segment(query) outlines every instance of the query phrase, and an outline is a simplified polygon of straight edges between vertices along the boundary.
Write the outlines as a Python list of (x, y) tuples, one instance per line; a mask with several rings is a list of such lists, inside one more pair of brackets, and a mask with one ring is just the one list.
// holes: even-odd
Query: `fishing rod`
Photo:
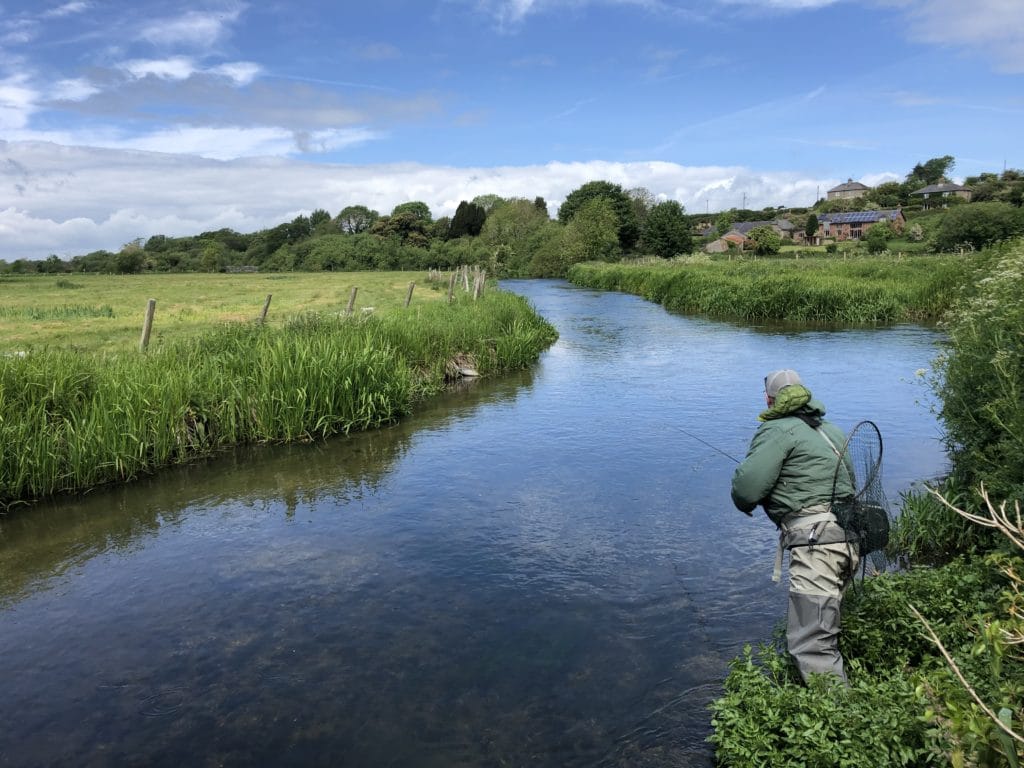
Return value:
[(675, 425), (668, 425), (671, 427), (679, 431), (693, 439), (701, 443), (736, 463), (737, 464), (741, 463), (741, 460), (736, 458), (730, 454), (721, 449), (700, 437), (682, 428)]

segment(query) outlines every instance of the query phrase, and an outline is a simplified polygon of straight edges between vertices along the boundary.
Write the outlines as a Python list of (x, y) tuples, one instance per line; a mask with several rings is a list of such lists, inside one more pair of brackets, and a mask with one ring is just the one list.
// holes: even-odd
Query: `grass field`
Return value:
[(163, 343), (208, 331), (232, 322), (254, 320), (261, 314), (268, 293), (272, 296), (267, 323), (278, 327), (293, 317), (312, 311), (327, 313), (345, 312), (353, 286), (358, 288), (355, 309), (356, 314), (371, 306), (377, 312), (404, 306), (410, 282), (416, 281), (412, 305), (436, 301), (446, 296), (447, 286), (429, 287), (423, 272), (372, 272), (326, 273), (247, 274), (53, 275), (0, 276), (0, 352), (15, 352), (46, 346), (101, 351), (124, 351), (138, 348), (148, 299), (156, 299), (156, 311), (150, 347), (158, 347)]

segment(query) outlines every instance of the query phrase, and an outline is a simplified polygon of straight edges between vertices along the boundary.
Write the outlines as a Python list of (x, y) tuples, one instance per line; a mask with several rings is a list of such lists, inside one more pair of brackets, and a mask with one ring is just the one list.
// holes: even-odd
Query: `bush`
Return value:
[(709, 739), (716, 747), (717, 765), (724, 767), (771, 766), (801, 768), (833, 768), (837, 766), (917, 766), (935, 764), (927, 726), (920, 715), (926, 702), (915, 691), (915, 685), (896, 671), (873, 677), (856, 674), (848, 690), (825, 676), (815, 676), (807, 687), (793, 679), (788, 661), (773, 648), (762, 646), (755, 657), (748, 645), (742, 657), (733, 661), (725, 685), (725, 695), (712, 703), (714, 733)]
[(1024, 305), (1019, 296), (1024, 281), (1024, 241), (1016, 241), (992, 252), (977, 284), (976, 294), (961, 303), (949, 328), (949, 347), (937, 364), (942, 405), (940, 415), (945, 425), (947, 445), (953, 460), (955, 478), (961, 486), (974, 488), (983, 484), (994, 497), (1012, 501), (1024, 499)]
[(1024, 232), (1024, 211), (1007, 203), (997, 202), (986, 202), (958, 206), (945, 212), (935, 234), (934, 247), (940, 251), (955, 251), (965, 247), (979, 250), (989, 245)]

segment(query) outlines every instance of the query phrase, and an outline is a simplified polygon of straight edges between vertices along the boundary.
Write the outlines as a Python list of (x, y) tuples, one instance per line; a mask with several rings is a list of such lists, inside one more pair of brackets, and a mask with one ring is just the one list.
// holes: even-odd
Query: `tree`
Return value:
[(892, 230), (888, 222), (879, 222), (870, 226), (865, 233), (863, 237), (863, 241), (866, 246), (869, 253), (874, 254), (881, 253), (887, 249), (888, 242), (892, 234)]
[(513, 198), (493, 210), (487, 217), (480, 234), (481, 241), (493, 252), (500, 250), (503, 263), (500, 265), (505, 273), (511, 276), (524, 276), (535, 249), (534, 236), (545, 224), (550, 223), (548, 216), (527, 200)]
[(782, 241), (780, 236), (771, 226), (762, 226), (752, 229), (747, 235), (748, 239), (753, 242), (755, 254), (764, 256), (777, 254), (780, 250)]
[(904, 185), (898, 182), (893, 181), (880, 184), (867, 192), (864, 196), (865, 200), (876, 203), (880, 208), (887, 209), (895, 208), (906, 201)]
[(735, 210), (730, 210), (720, 214), (715, 221), (715, 228), (716, 234), (720, 237), (724, 235), (730, 231), (736, 219)]
[(534, 206), (540, 211), (547, 217), (549, 216), (548, 207), (547, 203), (543, 197), (537, 196), (534, 200)]
[(394, 217), (403, 214), (408, 214), (426, 223), (432, 222), (432, 215), (428, 205), (420, 201), (411, 201), (396, 205), (393, 210), (391, 216)]
[(461, 201), (450, 224), (447, 235), (449, 239), (453, 239), (465, 236), (475, 236), (479, 234), (487, 218), (487, 214), (483, 207), (471, 202)]
[(819, 221), (817, 216), (812, 212), (807, 218), (804, 228), (804, 232), (807, 239), (811, 239), (815, 237), (819, 226)]
[(346, 234), (357, 234), (368, 230), (381, 215), (363, 205), (353, 205), (343, 209), (334, 220), (341, 231)]
[(623, 250), (631, 250), (636, 244), (639, 238), (639, 230), (632, 199), (622, 189), (620, 185), (605, 181), (595, 181), (587, 183), (570, 193), (560, 207), (558, 213), (558, 220), (567, 225), (589, 201), (596, 199), (602, 199), (608, 202), (615, 217), (619, 244)]
[(642, 234), (646, 219), (649, 213), (656, 204), (654, 195), (645, 187), (636, 187), (628, 190), (627, 192), (632, 202), (635, 217)]
[(494, 208), (505, 202), (505, 199), (495, 194), (486, 194), (484, 195), (478, 195), (470, 202), (482, 208), (487, 215)]
[(962, 247), (980, 249), (990, 244), (1024, 232), (1024, 211), (1008, 203), (998, 202), (982, 202), (954, 207), (945, 212), (935, 234), (935, 248), (941, 251), (954, 251)]
[(692, 241), (689, 223), (682, 206), (677, 201), (666, 201), (652, 207), (647, 215), (642, 242), (646, 251), (663, 258), (670, 258), (677, 255), (688, 253), (692, 250)]
[(310, 214), (309, 219), (310, 228), (311, 232), (315, 232), (326, 224), (330, 224), (331, 220), (330, 214), (325, 209), (316, 209)]
[(933, 158), (921, 163), (916, 164), (906, 178), (906, 184), (912, 191), (929, 185), (938, 183), (949, 174), (955, 164), (954, 156), (947, 155), (941, 157)]
[(599, 196), (588, 200), (578, 209), (566, 228), (563, 240), (563, 246), (569, 264), (585, 261), (613, 261), (621, 254), (616, 211), (611, 200)]

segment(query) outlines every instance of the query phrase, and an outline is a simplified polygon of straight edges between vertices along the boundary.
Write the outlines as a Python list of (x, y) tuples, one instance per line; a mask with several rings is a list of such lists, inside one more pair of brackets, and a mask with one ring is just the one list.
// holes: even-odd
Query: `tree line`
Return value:
[[(545, 199), (504, 198), (491, 194), (460, 202), (453, 216), (434, 219), (427, 204), (420, 201), (402, 202), (385, 215), (364, 205), (349, 205), (333, 216), (324, 208), (252, 234), (223, 229), (182, 237), (159, 235), (125, 244), (118, 252), (100, 250), (66, 259), (53, 255), (43, 260), (0, 261), (0, 273), (96, 272), (101, 273), (259, 271), (333, 271), (445, 269), (464, 264), (479, 264), (498, 277), (563, 277), (573, 264), (583, 261), (615, 261), (625, 256), (672, 257), (690, 253), (702, 244), (704, 236), (722, 235), (737, 222), (789, 218), (796, 228), (816, 229), (818, 215), (839, 210), (901, 207), (911, 215), (920, 203), (910, 198), (914, 191), (944, 179), (956, 162), (948, 155), (916, 164), (903, 181), (882, 184), (854, 200), (820, 200), (811, 208), (768, 207), (760, 210), (733, 209), (714, 215), (690, 214), (676, 201), (660, 201), (645, 187), (628, 189), (603, 179), (587, 182), (569, 194), (552, 219)], [(974, 185), (974, 200), (989, 204), (986, 210), (972, 202), (968, 212), (949, 216), (957, 224), (936, 241), (936, 248), (947, 251), (965, 243), (974, 247), (1024, 231), (1024, 220), (1019, 215), (1024, 197), (1024, 172), (1012, 169), (967, 179)], [(751, 237), (761, 255), (779, 251), (772, 231), (753, 231)], [(881, 229), (869, 247), (885, 249)], [(963, 203), (955, 197), (948, 202), (955, 207)]]

